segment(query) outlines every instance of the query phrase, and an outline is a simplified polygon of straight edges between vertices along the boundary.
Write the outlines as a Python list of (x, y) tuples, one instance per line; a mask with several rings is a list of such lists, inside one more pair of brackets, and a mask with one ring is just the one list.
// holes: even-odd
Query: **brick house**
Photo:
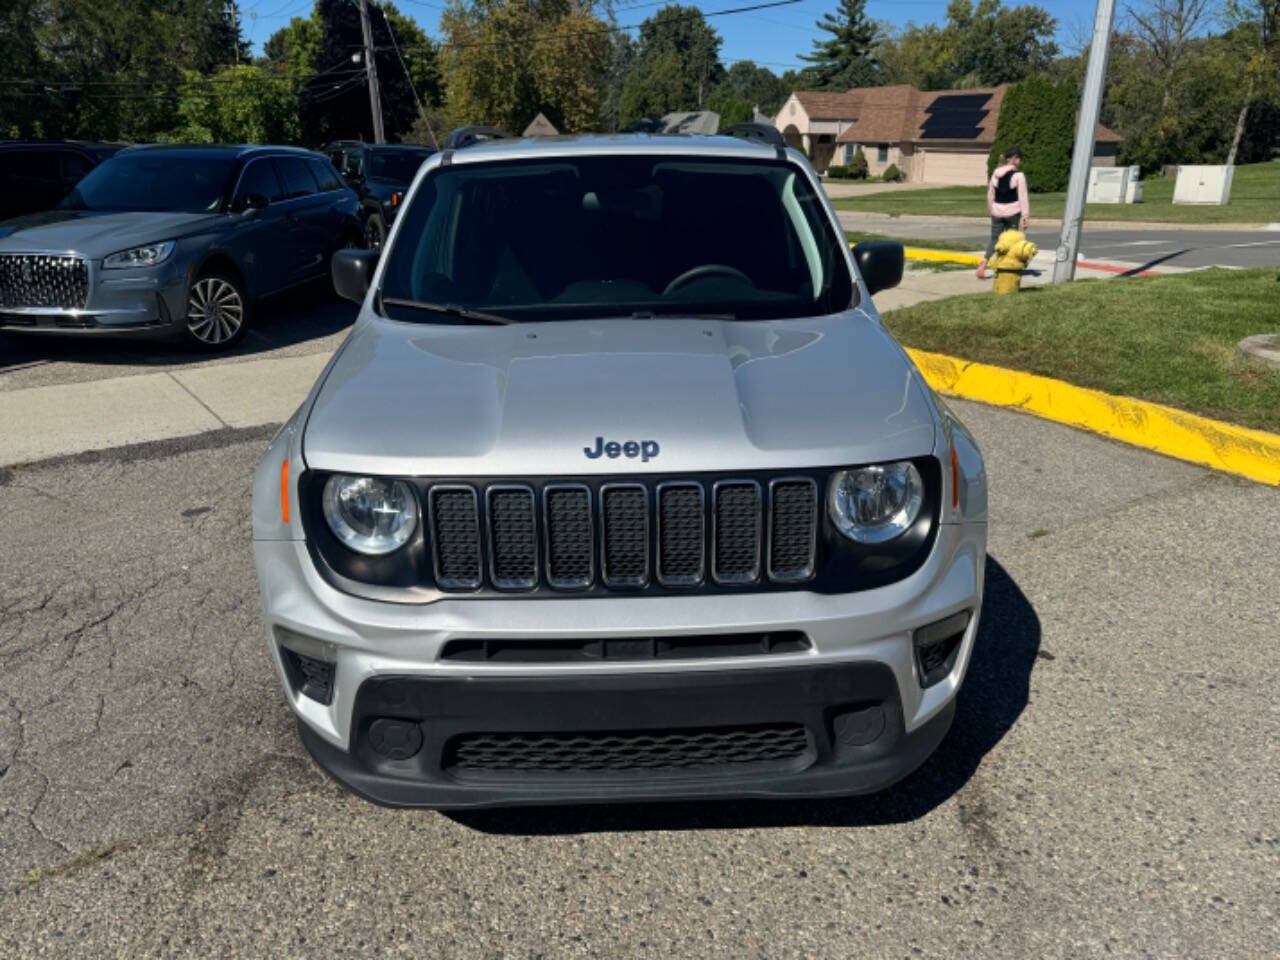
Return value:
[[(923, 92), (908, 83), (881, 87), (855, 88), (845, 92), (796, 91), (784, 102), (773, 123), (792, 147), (803, 148), (820, 174), (833, 164), (848, 164), (860, 145), (867, 159), (870, 176), (878, 176), (894, 164), (908, 181), (941, 185), (983, 185), (987, 176), (987, 156), (994, 140), (1000, 109), (1008, 86)], [(1114, 165), (1122, 137), (1099, 124), (1095, 144), (1094, 165)]]

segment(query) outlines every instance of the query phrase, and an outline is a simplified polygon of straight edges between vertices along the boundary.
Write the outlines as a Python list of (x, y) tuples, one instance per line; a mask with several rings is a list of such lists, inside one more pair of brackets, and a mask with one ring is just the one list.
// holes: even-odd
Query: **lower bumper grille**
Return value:
[(572, 774), (608, 771), (719, 768), (797, 760), (806, 756), (810, 745), (803, 724), (771, 724), (759, 726), (630, 732), (513, 733), (472, 734), (457, 738), (450, 746), (444, 768), (461, 772), (539, 772), (553, 774)]
[(50, 307), (68, 309), (83, 309), (88, 298), (88, 269), (86, 261), (78, 257), (29, 254), (0, 254), (0, 308), (35, 307)]

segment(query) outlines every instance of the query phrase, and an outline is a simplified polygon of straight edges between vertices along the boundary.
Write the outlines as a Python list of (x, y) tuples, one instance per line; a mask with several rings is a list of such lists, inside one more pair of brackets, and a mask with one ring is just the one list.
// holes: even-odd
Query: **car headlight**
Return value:
[(843, 535), (856, 542), (868, 544), (879, 544), (893, 539), (909, 530), (920, 514), (924, 499), (924, 483), (915, 465), (907, 460), (839, 471), (832, 476), (829, 491), (829, 512), (835, 526)]
[(416, 499), (408, 484), (402, 481), (336, 474), (327, 479), (323, 493), (323, 513), (330, 528), (342, 543), (356, 552), (376, 556), (389, 554), (407, 543), (417, 527), (419, 513)]
[(164, 262), (172, 253), (175, 245), (173, 241), (165, 241), (132, 248), (109, 255), (104, 259), (103, 264), (104, 269), (119, 269), (154, 266)]

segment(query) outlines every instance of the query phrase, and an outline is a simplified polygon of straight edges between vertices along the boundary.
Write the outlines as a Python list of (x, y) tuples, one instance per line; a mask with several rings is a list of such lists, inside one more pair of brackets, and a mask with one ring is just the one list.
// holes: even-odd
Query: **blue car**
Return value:
[(253, 303), (260, 298), (328, 275), (330, 257), (337, 249), (363, 245), (358, 200), (323, 155), (295, 148), (272, 146), (149, 146), (124, 149), (89, 173), (55, 209), (0, 223), (0, 330), (180, 338), (199, 350), (218, 351), (236, 344), (247, 332)]

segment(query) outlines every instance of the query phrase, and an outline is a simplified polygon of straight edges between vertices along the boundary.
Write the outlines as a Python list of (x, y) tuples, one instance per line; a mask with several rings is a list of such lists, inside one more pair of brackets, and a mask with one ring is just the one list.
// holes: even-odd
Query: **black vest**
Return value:
[(1002, 175), (996, 182), (994, 190), (994, 202), (1004, 204), (1016, 202), (1018, 198), (1018, 191), (1012, 184), (1012, 177), (1019, 171), (1012, 169)]

